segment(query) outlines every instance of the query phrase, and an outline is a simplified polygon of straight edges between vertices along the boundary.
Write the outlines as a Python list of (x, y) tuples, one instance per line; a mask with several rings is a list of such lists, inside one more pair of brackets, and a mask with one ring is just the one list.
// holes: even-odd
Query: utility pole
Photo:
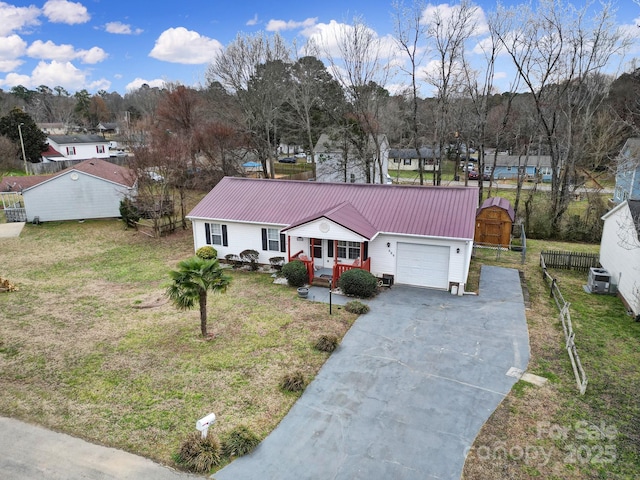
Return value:
[(24, 164), (25, 170), (25, 174), (27, 175), (29, 174), (27, 166), (27, 161), (25, 153), (24, 143), (21, 128), (24, 124), (25, 123), (19, 123), (18, 127), (21, 146)]

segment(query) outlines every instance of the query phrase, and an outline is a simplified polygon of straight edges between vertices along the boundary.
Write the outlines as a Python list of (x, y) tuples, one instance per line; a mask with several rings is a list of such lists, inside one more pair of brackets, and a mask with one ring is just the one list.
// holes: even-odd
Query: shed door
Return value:
[(406, 243), (398, 243), (397, 254), (396, 282), (405, 284), (442, 289), (448, 289), (449, 285), (449, 261), (450, 247), (446, 246), (425, 245)]

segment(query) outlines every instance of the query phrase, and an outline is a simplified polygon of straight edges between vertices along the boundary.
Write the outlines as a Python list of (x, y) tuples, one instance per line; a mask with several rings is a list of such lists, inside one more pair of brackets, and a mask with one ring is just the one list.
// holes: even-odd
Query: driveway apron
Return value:
[(479, 295), (454, 296), (450, 293), (396, 285), (369, 301), (371, 311), (359, 318), (301, 397), (274, 431), (251, 454), (237, 459), (212, 476), (217, 480), (260, 479), (298, 480), (303, 479), (460, 479), (466, 455), (480, 429), (518, 379), (506, 373), (513, 368), (525, 371), (529, 360), (529, 341), (519, 276), (517, 270), (494, 267), (482, 267)]

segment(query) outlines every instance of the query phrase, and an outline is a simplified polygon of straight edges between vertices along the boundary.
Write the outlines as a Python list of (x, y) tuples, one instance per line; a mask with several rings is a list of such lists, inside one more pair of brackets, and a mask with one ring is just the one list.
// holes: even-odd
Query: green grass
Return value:
[(342, 337), (356, 316), (340, 309), (329, 316), (326, 306), (298, 299), (295, 289), (275, 284), (269, 274), (231, 271), (232, 283), (226, 294), (210, 295), (208, 303), (210, 341), (199, 336), (199, 310), (177, 311), (165, 298), (164, 291), (169, 279), (167, 272), (194, 252), (190, 229), (162, 239), (153, 239), (124, 228), (120, 221), (91, 221), (27, 225), (18, 239), (3, 239), (0, 251), (0, 275), (20, 287), (18, 292), (0, 293), (0, 414), (22, 419), (36, 419), (44, 426), (143, 455), (171, 465), (176, 452), (197, 419), (212, 411), (217, 414), (216, 434), (220, 435), (243, 423), (263, 438), (275, 427), (300, 394), (283, 394), (279, 387), (280, 376), (296, 368), (312, 378), (329, 355), (313, 348), (319, 335), (328, 334)]
[[(550, 274), (555, 278), (564, 297), (569, 303), (577, 350), (588, 379), (585, 396), (579, 394), (569, 358), (564, 346), (565, 341), (557, 309), (542, 278), (538, 257), (541, 250), (564, 250), (593, 253), (599, 251), (597, 245), (528, 240), (527, 261), (521, 265), (519, 255), (503, 252), (498, 258), (495, 251), (482, 251), (473, 261), (472, 272), (479, 271), (482, 263), (516, 268), (525, 272), (526, 284), (531, 297), (532, 307), (527, 313), (531, 348), (531, 355), (528, 371), (550, 380), (544, 388), (526, 386), (521, 382), (516, 383), (511, 394), (492, 416), (475, 442), (480, 445), (494, 445), (497, 437), (506, 445), (543, 447), (554, 453), (548, 465), (542, 466), (520, 460), (497, 461), (494, 465), (481, 464), (465, 465), (465, 478), (529, 478), (533, 477), (574, 479), (591, 478), (633, 479), (640, 470), (640, 368), (640, 324), (628, 315), (622, 301), (616, 296), (588, 294), (583, 289), (587, 279), (587, 272), (550, 269)], [(564, 429), (565, 435), (558, 439), (535, 435), (540, 421)], [(611, 439), (603, 439), (596, 428), (609, 429), (615, 433)], [(589, 435), (582, 435), (580, 428), (586, 425)], [(606, 449), (615, 459), (600, 455)]]

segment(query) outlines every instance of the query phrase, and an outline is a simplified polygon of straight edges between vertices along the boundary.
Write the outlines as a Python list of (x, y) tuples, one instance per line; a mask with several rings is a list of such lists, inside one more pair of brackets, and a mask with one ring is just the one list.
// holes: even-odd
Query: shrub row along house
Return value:
[(249, 249), (259, 251), (258, 263), (267, 264), (273, 256), (284, 256), (286, 260), (300, 259), (307, 264), (310, 282), (321, 272), (328, 272), (335, 283), (342, 272), (350, 268), (358, 267), (369, 271), (379, 278), (392, 278), (393, 282), (454, 291), (462, 294), (468, 276), (473, 244), (478, 188), (327, 183), (226, 177), (186, 216), (192, 223), (195, 250), (208, 244), (214, 246), (220, 258)]

